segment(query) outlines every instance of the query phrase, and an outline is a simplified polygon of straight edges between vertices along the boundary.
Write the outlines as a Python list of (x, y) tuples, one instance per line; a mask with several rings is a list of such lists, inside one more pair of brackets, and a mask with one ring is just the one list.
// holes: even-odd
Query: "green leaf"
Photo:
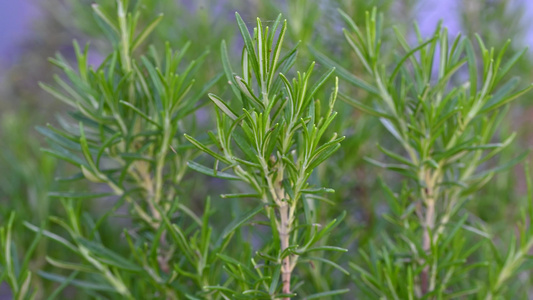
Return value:
[(322, 75), (309, 90), (306, 94), (306, 99), (303, 103), (308, 103), (312, 100), (311, 99), (317, 92), (325, 83), (331, 76), (334, 73), (335, 69), (333, 66), (332, 68)]
[(389, 132), (390, 133), (403, 145), (407, 144), (406, 143), (404, 139), (398, 130), (396, 126), (391, 120), (384, 118), (380, 118), (380, 121)]
[(324, 299), (330, 296), (332, 296), (344, 294), (350, 291), (349, 289), (338, 289), (340, 290), (335, 290), (324, 292), (314, 294), (304, 297), (303, 299), (307, 300), (312, 299)]
[(326, 251), (343, 252), (348, 252), (348, 249), (340, 247), (332, 246), (320, 246), (316, 247), (305, 249), (305, 251), (299, 252), (301, 251), (296, 251), (299, 255), (311, 252), (322, 251)]
[(120, 32), (117, 25), (113, 22), (112, 22), (110, 17), (108, 16), (101, 10), (99, 5), (95, 3), (93, 3), (92, 6), (92, 8), (96, 15), (108, 25), (115, 33), (119, 34)]
[(210, 93), (208, 95), (212, 102), (229, 117), (233, 120), (235, 120), (238, 118), (236, 113), (225, 103), (222, 99), (215, 95)]
[(310, 46), (309, 49), (310, 51), (317, 60), (326, 66), (335, 68), (335, 72), (339, 77), (356, 86), (370, 93), (375, 95), (379, 95), (379, 91), (375, 88), (366, 82), (353, 75), (343, 67), (332, 60), (325, 55), (314, 48)]
[(525, 88), (517, 92), (510, 95), (506, 95), (506, 91), (501, 93), (500, 95), (500, 91), (489, 100), (482, 108), (479, 113), (485, 113), (500, 107), (525, 94), (530, 91), (533, 87), (533, 83)]
[(152, 157), (136, 153), (121, 153), (118, 155), (126, 161), (135, 161), (135, 160), (151, 162), (151, 163), (155, 162), (155, 161), (154, 157)]
[(261, 197), (261, 195), (257, 194), (247, 193), (249, 194), (221, 194), (221, 198), (225, 199), (238, 198), (256, 198), (256, 199)]
[(50, 128), (40, 127), (42, 126), (37, 126), (36, 129), (37, 131), (46, 137), (52, 142), (55, 144), (58, 144), (66, 148), (73, 150), (81, 151), (81, 148), (79, 144), (74, 138), (70, 139), (65, 136), (60, 134), (54, 130)]
[(521, 51), (519, 51), (514, 54), (500, 69), (497, 74), (496, 78), (496, 82), (499, 82), (510, 70), (519, 60), (524, 54), (528, 53), (528, 48), (525, 48)]
[(229, 173), (218, 171), (216, 171), (203, 165), (197, 163), (193, 161), (191, 161), (187, 162), (187, 164), (190, 168), (200, 173), (214, 177), (231, 180), (242, 180), (241, 178), (235, 175)]
[(186, 134), (184, 134), (185, 138), (195, 146), (199, 149), (217, 159), (227, 164), (231, 164), (226, 158), (216, 153), (208, 148), (203, 144), (198, 141), (192, 137)]
[(475, 97), (477, 92), (477, 80), (478, 82), (477, 73), (477, 65), (476, 61), (475, 54), (472, 43), (468, 40), (466, 42), (466, 53), (469, 71), (470, 94), (470, 97)]
[(47, 196), (57, 198), (79, 199), (88, 199), (106, 197), (114, 195), (113, 193), (101, 193), (81, 192), (49, 192)]
[(256, 97), (252, 89), (244, 80), (244, 79), (238, 76), (235, 76), (235, 81), (241, 92), (243, 94), (254, 104), (255, 108), (260, 109), (258, 110), (263, 111), (265, 110), (265, 106), (263, 102)]
[(526, 150), (519, 155), (512, 159), (508, 161), (504, 164), (494, 168), (486, 170), (475, 175), (470, 178), (473, 179), (477, 179), (482, 178), (492, 173), (498, 173), (506, 170), (514, 166), (522, 161), (526, 158), (529, 153), (529, 150)]
[(261, 205), (257, 207), (234, 219), (231, 223), (226, 226), (222, 232), (221, 236), (216, 244), (219, 245), (223, 242), (221, 241), (226, 238), (242, 225), (247, 222), (251, 219), (256, 215), (264, 210), (264, 207), (265, 206)]
[(342, 267), (338, 264), (328, 259), (321, 257), (307, 257), (307, 259), (312, 260), (319, 261), (331, 266), (332, 267), (340, 271), (346, 275), (348, 276), (350, 275), (349, 271), (348, 271)]
[(354, 107), (362, 112), (378, 117), (382, 117), (384, 118), (391, 119), (394, 117), (386, 113), (370, 107), (342, 93), (339, 93), (341, 100)]
[(153, 31), (163, 18), (163, 14), (159, 14), (157, 18), (156, 18), (148, 25), (147, 25), (135, 39), (132, 44), (129, 51), (133, 52), (137, 47), (141, 45), (144, 41)]
[(261, 66), (259, 66), (257, 57), (253, 44), (252, 39), (245, 23), (242, 19), (240, 15), (236, 12), (235, 14), (239, 29), (243, 38), (245, 47), (248, 55), (249, 55), (253, 70), (258, 77), (261, 72), (260, 70)]
[(331, 189), (332, 188), (327, 188), (321, 187), (323, 188), (310, 188), (302, 190), (302, 193), (311, 194), (328, 193), (335, 193), (335, 190)]
[(69, 151), (57, 145), (54, 145), (54, 149), (41, 149), (41, 151), (55, 157), (70, 163), (79, 167), (80, 166), (87, 166), (86, 162), (79, 157), (75, 155)]
[(153, 120), (148, 116), (136, 107), (133, 105), (125, 101), (121, 100), (120, 99), (119, 103), (127, 107), (128, 107), (134, 111), (140, 116), (147, 121), (151, 123), (156, 126), (160, 131), (162, 128), (160, 124)]
[(392, 158), (402, 163), (412, 167), (415, 167), (415, 165), (409, 160), (393, 152), (382, 147), (381, 145), (377, 144), (378, 149), (391, 158)]
[(48, 280), (63, 283), (67, 282), (69, 284), (82, 289), (86, 289), (98, 291), (110, 292), (114, 292), (119, 293), (116, 289), (111, 286), (107, 284), (96, 283), (85, 281), (79, 280), (75, 280), (69, 277), (66, 277), (59, 275), (42, 271), (38, 271), (38, 275)]
[(232, 89), (233, 93), (241, 102), (242, 104), (241, 94), (237, 86), (237, 82), (235, 80), (235, 74), (232, 68), (231, 69), (231, 64), (228, 56), (226, 42), (223, 40), (221, 43), (221, 58), (223, 69), (231, 89)]
[(226, 287), (220, 286), (205, 286), (202, 288), (209, 291), (211, 290), (223, 292), (230, 293), (228, 294), (232, 295), (236, 294), (236, 292)]
[(78, 253), (78, 249), (71, 243), (62, 237), (51, 232), (46, 230), (42, 230), (42, 229), (37, 227), (30, 223), (26, 222), (24, 222), (24, 226), (25, 226), (29, 229), (37, 233), (38, 233), (42, 232), (42, 235), (56, 241), (57, 242), (63, 245), (72, 251), (76, 253)]
[(421, 49), (434, 42), (438, 39), (435, 35), (434, 37), (422, 43), (416, 47), (412, 49), (406, 54), (404, 56), (397, 64), (397, 65), (392, 73), (389, 78), (389, 86), (393, 86), (392, 85), (400, 69), (404, 64), (407, 59), (408, 59)]
[(99, 243), (93, 242), (81, 237), (77, 237), (76, 241), (82, 245), (90, 251), (92, 255), (96, 256), (100, 262), (112, 266), (122, 269), (134, 272), (140, 272), (142, 269), (137, 264), (105, 247), (105, 246)]
[(271, 281), (268, 294), (273, 295), (274, 295), (278, 287), (279, 280), (281, 276), (280, 277), (281, 269), (281, 264), (277, 264), (272, 275), (272, 281)]
[(53, 266), (60, 268), (69, 270), (73, 270), (83, 272), (88, 272), (90, 273), (95, 272), (97, 271), (89, 266), (88, 266), (81, 264), (73, 263), (60, 260), (54, 259), (48, 256), (44, 259)]
[(344, 138), (345, 137), (341, 137), (337, 139), (330, 145), (326, 145), (328, 146), (324, 147), (325, 145), (321, 146), (316, 152), (311, 160), (310, 164), (306, 167), (307, 172), (311, 171), (323, 162), (328, 158), (335, 152), (340, 148), (340, 143)]
[(39, 86), (44, 90), (59, 100), (65, 103), (70, 106), (75, 107), (77, 107), (75, 101), (65, 96), (59, 92), (54, 88), (49, 85), (39, 82)]

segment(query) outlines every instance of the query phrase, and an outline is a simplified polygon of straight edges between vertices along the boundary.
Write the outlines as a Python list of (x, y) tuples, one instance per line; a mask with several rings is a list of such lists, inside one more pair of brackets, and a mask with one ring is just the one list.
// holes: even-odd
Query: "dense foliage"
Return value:
[[(525, 49), (482, 30), (472, 39), (463, 35), (451, 36), (440, 23), (426, 36), (417, 25), (406, 27), (393, 2), (377, 1), (370, 6), (364, 1), (289, 1), (288, 5), (264, 4), (255, 11), (243, 4), (232, 23), (222, 17), (224, 9), (208, 1), (194, 11), (173, 1), (103, 1), (93, 4), (72, 0), (57, 7), (67, 7), (78, 17), (71, 22), (56, 14), (56, 21), (79, 29), (97, 46), (82, 46), (75, 40), (71, 53), (59, 54), (49, 60), (59, 73), (39, 86), (65, 105), (55, 120), (50, 116), (46, 126), (36, 126), (39, 137), (47, 140), (39, 153), (39, 142), (18, 135), (30, 122), (6, 113), (2, 115), (2, 136), (7, 142), (0, 156), (0, 167), (7, 171), (0, 175), (0, 282), (14, 299), (361, 299), (526, 299), (530, 291), (530, 252), (533, 245), (533, 188), (523, 132), (511, 132), (516, 125), (509, 115), (521, 107), (532, 86), (523, 68), (529, 64)], [(493, 7), (477, 18), (493, 25), (513, 21), (505, 5)], [(519, 25), (504, 28), (506, 34), (519, 36)], [(479, 28), (479, 24), (465, 23), (467, 30)]]

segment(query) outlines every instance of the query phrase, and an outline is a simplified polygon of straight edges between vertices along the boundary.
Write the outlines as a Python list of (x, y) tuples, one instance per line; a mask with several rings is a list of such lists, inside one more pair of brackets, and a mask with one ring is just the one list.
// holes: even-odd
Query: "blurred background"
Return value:
[[(47, 60), (58, 52), (72, 61), (74, 57), (72, 42), (76, 38), (82, 45), (90, 41), (90, 63), (97, 66), (109, 47), (94, 20), (91, 5), (94, 1), (105, 7), (114, 6), (113, 0), (0, 0), (0, 221), (4, 221), (9, 212), (14, 211), (24, 219), (36, 224), (44, 224), (48, 215), (57, 213), (55, 200), (47, 198), (48, 192), (57, 189), (60, 184), (53, 179), (67, 167), (39, 151), (46, 144), (34, 127), (56, 121), (56, 116), (67, 111), (66, 107), (39, 88), (38, 81), (52, 83), (54, 74), (58, 72)], [(472, 37), (477, 32), (489, 46), (500, 47), (508, 39), (512, 40), (512, 50), (508, 52), (509, 57), (524, 47), (533, 46), (533, 1), (477, 0), (460, 1), (418, 0), (319, 0), (315, 1), (207, 0), (159, 0), (146, 5), (142, 20), (150, 20), (162, 11), (166, 16), (152, 37), (152, 42), (160, 45), (167, 40), (177, 48), (189, 40), (196, 49), (212, 49), (214, 60), (218, 60), (218, 48), (222, 39), (230, 40), (235, 51), (233, 61), (237, 63), (241, 48), (233, 13), (237, 10), (250, 25), (258, 16), (265, 20), (273, 20), (280, 11), (288, 18), (291, 42), (301, 40), (303, 44), (300, 61), (303, 66), (310, 61), (305, 45), (312, 41), (314, 47), (321, 48), (337, 61), (356, 70), (361, 67), (353, 64), (341, 32), (342, 21), (337, 18), (336, 9), (340, 6), (356, 19), (363, 18), (365, 10), (375, 6), (386, 16), (386, 26), (395, 25), (415, 38), (412, 24), (415, 19), (419, 24), (421, 33), (428, 37), (441, 19), (452, 37), (460, 33)], [(342, 151), (318, 175), (326, 186), (334, 186), (337, 193), (333, 196), (343, 209), (349, 208), (347, 222), (353, 222), (353, 228), (366, 229), (352, 232), (345, 242), (349, 244), (356, 239), (361, 244), (385, 225), (377, 217), (386, 209), (378, 194), (377, 176), (382, 174), (373, 167), (365, 164), (362, 158), (370, 153), (381, 131), (375, 124), (375, 120), (358, 115), (350, 109), (343, 110), (342, 102), (337, 110), (345, 114), (354, 114), (354, 121), (337, 130), (347, 135)], [(525, 191), (522, 165), (513, 170), (496, 176), (469, 207), (484, 221), (493, 227), (495, 232), (514, 223)], [(504, 136), (515, 130), (519, 137), (500, 159), (505, 162), (533, 145), (533, 96), (530, 92), (515, 103), (501, 129), (500, 135)], [(533, 82), (533, 54), (530, 50), (513, 72), (527, 83)], [(219, 63), (210, 63), (201, 74), (207, 80), (220, 70)], [(35, 269), (45, 265), (44, 254), (48, 246), (43, 244), (33, 263)], [(0, 299), (9, 299), (9, 292), (0, 286)], [(206, 192), (216, 196), (217, 192), (202, 191), (192, 197), (204, 197)], [(87, 203), (88, 208), (98, 213), (97, 205)], [(19, 244), (29, 243), (29, 238), (19, 237)], [(333, 209), (327, 213), (334, 215), (338, 213)], [(213, 128), (212, 124), (201, 124), (208, 128)], [(197, 51), (188, 51), (195, 56)]]

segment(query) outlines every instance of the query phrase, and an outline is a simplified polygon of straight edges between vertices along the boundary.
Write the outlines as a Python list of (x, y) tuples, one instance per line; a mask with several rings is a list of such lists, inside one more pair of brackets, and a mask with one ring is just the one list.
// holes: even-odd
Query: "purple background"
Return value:
[[(36, 29), (50, 12), (45, 11), (44, 4), (55, 4), (50, 0), (0, 0), (0, 91), (6, 90), (6, 84), (13, 83), (6, 78), (17, 65), (29, 45), (34, 45), (36, 41), (43, 38)], [(442, 20), (449, 33), (452, 37), (461, 31), (461, 12), (465, 3), (472, 3), (465, 0), (418, 0), (416, 7), (410, 9), (414, 14), (424, 37), (432, 34), (436, 24)], [(525, 34), (518, 37), (511, 37), (515, 45), (519, 47), (526, 46), (533, 47), (533, 0), (509, 0), (509, 4), (514, 5), (522, 4), (525, 8), (523, 20), (522, 29)], [(18, 74), (21, 79), (18, 81), (24, 83), (18, 89), (24, 91), (28, 86), (34, 88), (41, 78), (37, 77), (43, 70), (36, 69), (35, 77)], [(195, 0), (175, 0), (189, 7)], [(89, 56), (96, 60), (92, 63), (99, 61), (97, 52)], [(52, 55), (48, 52), (41, 57), (33, 58), (39, 60)], [(22, 98), (17, 96), (12, 100)], [(227, 1), (220, 0), (219, 4)], [(36, 47), (31, 46), (34, 52)], [(507, 0), (494, 0), (498, 2)], [(57, 49), (60, 53), (63, 49)], [(24, 62), (30, 65), (32, 62)], [(533, 56), (529, 51), (530, 58)], [(471, 1), (477, 3), (482, 1)], [(328, 0), (323, 0), (325, 4)]]
[(0, 0), (0, 67), (4, 68), (9, 66), (15, 62), (18, 52), (20, 44), (31, 35), (33, 21), (40, 16), (39, 8), (35, 1), (29, 0)]
[[(16, 63), (16, 59), (20, 50), (19, 45), (26, 39), (31, 37), (34, 21), (39, 18), (42, 14), (37, 0), (0, 0), (0, 71)], [(459, 0), (420, 0), (416, 11), (418, 16), (417, 19), (424, 34), (428, 34), (433, 30), (434, 26), (440, 19), (444, 19), (444, 25), (448, 27), (449, 31), (452, 36), (460, 31), (460, 23), (458, 14), (456, 13), (460, 11)], [(515, 0), (515, 3), (525, 3), (526, 9), (524, 20), (530, 20), (533, 16), (533, 1), (521, 0)], [(526, 39), (523, 43), (530, 46), (533, 45), (533, 30), (529, 30)]]

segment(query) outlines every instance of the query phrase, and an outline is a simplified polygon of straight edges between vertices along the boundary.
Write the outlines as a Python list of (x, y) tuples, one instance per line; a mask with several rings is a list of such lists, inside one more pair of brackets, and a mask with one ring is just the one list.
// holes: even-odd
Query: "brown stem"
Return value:
[[(431, 242), (430, 231), (432, 231), (434, 227), (435, 221), (435, 204), (432, 193), (434, 192), (429, 188), (425, 190), (427, 198), (425, 200), (426, 209), (425, 214), (425, 220), (423, 236), (423, 250), (427, 255), (431, 250)], [(421, 273), (421, 289), (422, 295), (428, 294), (430, 287), (430, 280), (429, 276), (430, 266), (426, 265)]]
[[(289, 246), (290, 229), (289, 214), (289, 207), (287, 203), (283, 202), (279, 209), (280, 215), (280, 226), (279, 231), (281, 246), (281, 252), (284, 252)], [(282, 282), (283, 286), (282, 291), (285, 295), (291, 293), (291, 288), (290, 284), (292, 271), (290, 255), (288, 255), (284, 258), (283, 258), (281, 270), (282, 276)], [(289, 300), (291, 297), (285, 297), (284, 300)]]

